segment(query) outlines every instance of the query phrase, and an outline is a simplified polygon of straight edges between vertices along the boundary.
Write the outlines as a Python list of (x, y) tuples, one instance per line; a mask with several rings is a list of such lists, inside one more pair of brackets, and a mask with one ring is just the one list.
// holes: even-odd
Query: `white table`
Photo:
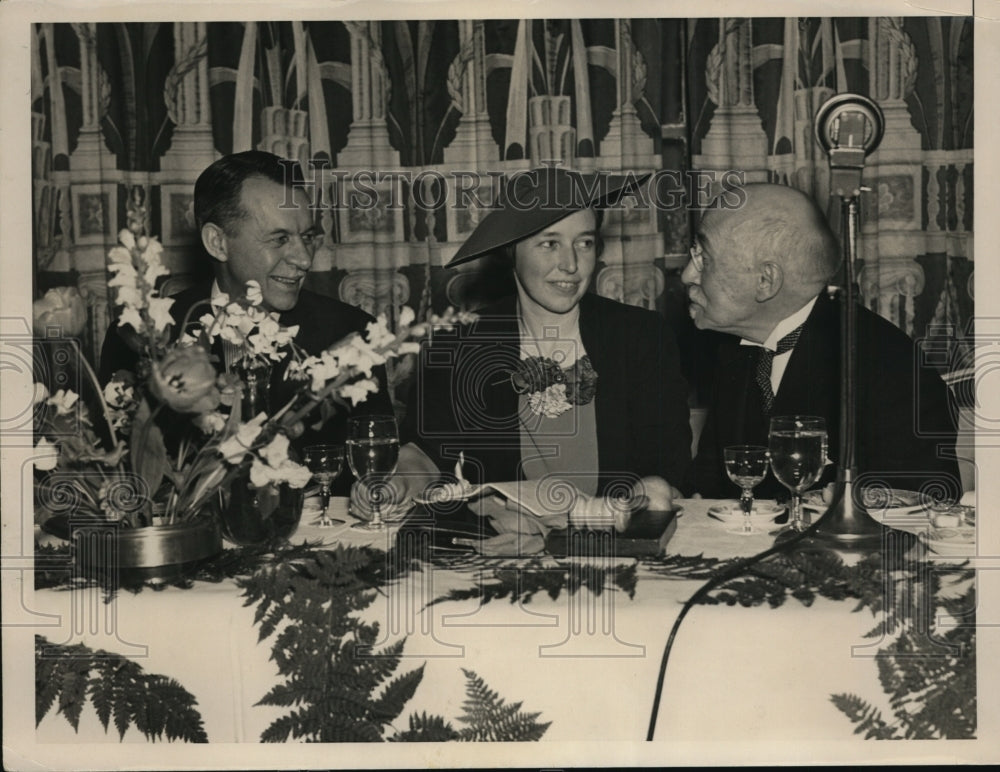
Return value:
[[(542, 713), (539, 720), (552, 722), (543, 740), (597, 744), (587, 758), (596, 763), (619, 742), (644, 742), (663, 646), (682, 604), (703, 582), (663, 578), (642, 571), (633, 600), (619, 592), (562, 594), (555, 602), (541, 593), (524, 606), (501, 599), (481, 606), (477, 600), (441, 603), (425, 609), (426, 601), (473, 581), (475, 572), (430, 569), (410, 576), (367, 610), (392, 640), (408, 635), (401, 672), (426, 664), (423, 681), (398, 722), (401, 730), (409, 713), (440, 714), (455, 725), (466, 693), (461, 667), (473, 670), (508, 702), (523, 701), (522, 710)], [(881, 751), (852, 734), (853, 726), (829, 701), (832, 693), (859, 693), (891, 715), (878, 683), (874, 654), (881, 642), (862, 637), (878, 622), (870, 612), (851, 613), (855, 602), (818, 599), (809, 609), (789, 598), (780, 609), (697, 605), (682, 625), (670, 658), (655, 736), (676, 754), (723, 760), (748, 743), (776, 761), (800, 743), (820, 743), (835, 759), (847, 745), (869, 758)], [(258, 645), (252, 607), (244, 607), (236, 584), (229, 581), (218, 584), (199, 583), (194, 589), (120, 593), (108, 607), (101, 604), (98, 590), (36, 592), (35, 611), (56, 615), (58, 625), (37, 631), (53, 642), (73, 642), (141, 658), (145, 671), (170, 676), (195, 695), (211, 743), (254, 743), (283, 709), (253, 706), (279, 678), (268, 640)], [(749, 556), (768, 548), (774, 539), (765, 533), (743, 536), (705, 515), (710, 501), (687, 500), (667, 552), (675, 555)], [(116, 731), (106, 734), (88, 705), (76, 736), (64, 718), (52, 710), (37, 729), (37, 743), (118, 743)], [(389, 548), (395, 529), (381, 535), (341, 526), (319, 528), (304, 521), (293, 538)], [(133, 729), (126, 734), (125, 743), (146, 745), (145, 737)], [(612, 757), (602, 763), (629, 763), (629, 757)]]

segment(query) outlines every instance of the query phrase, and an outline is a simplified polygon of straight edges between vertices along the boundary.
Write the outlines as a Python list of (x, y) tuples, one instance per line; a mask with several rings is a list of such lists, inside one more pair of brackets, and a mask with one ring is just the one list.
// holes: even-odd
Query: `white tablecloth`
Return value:
[[(399, 730), (412, 712), (438, 714), (455, 724), (466, 695), (462, 668), (473, 670), (508, 702), (521, 701), (523, 711), (542, 713), (538, 720), (551, 722), (544, 741), (644, 741), (664, 643), (682, 604), (702, 582), (659, 577), (641, 569), (634, 599), (618, 591), (563, 593), (554, 601), (541, 592), (526, 606), (499, 599), (481, 606), (477, 600), (424, 605), (455, 587), (469, 586), (476, 572), (432, 569), (410, 576), (366, 611), (386, 632), (386, 642), (408, 635), (401, 672), (425, 664), (423, 681), (401, 717)], [(869, 611), (852, 613), (855, 602), (818, 599), (809, 609), (790, 597), (780, 609), (695, 606), (681, 627), (669, 662), (655, 737), (673, 747), (714, 749), (711, 758), (725, 759), (725, 748), (750, 741), (778, 760), (782, 744), (798, 742), (864, 743), (829, 698), (834, 693), (858, 693), (891, 716), (879, 684), (873, 655), (884, 642), (863, 637), (878, 621)], [(244, 607), (235, 582), (199, 583), (193, 588), (118, 594), (112, 604), (102, 604), (99, 590), (35, 592), (34, 611), (54, 615), (59, 624), (37, 631), (54, 643), (72, 642), (137, 657), (145, 670), (174, 678), (196, 697), (210, 743), (254, 743), (283, 709), (253, 706), (279, 678), (270, 657), (271, 639), (258, 643), (252, 607)], [(765, 532), (745, 537), (706, 515), (709, 501), (681, 501), (684, 511), (667, 553), (727, 557), (752, 555), (769, 547), (774, 539)], [(88, 705), (77, 735), (53, 709), (37, 729), (36, 742), (118, 743), (116, 731), (106, 734)], [(322, 529), (303, 521), (294, 538), (389, 548), (395, 531), (375, 535), (345, 525)], [(133, 728), (124, 737), (127, 743), (146, 743)]]

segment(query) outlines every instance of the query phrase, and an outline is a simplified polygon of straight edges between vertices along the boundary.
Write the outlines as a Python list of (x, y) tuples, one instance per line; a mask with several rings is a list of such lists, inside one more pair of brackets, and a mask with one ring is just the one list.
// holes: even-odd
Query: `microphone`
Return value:
[(880, 107), (868, 97), (852, 93), (841, 93), (827, 100), (817, 111), (815, 122), (816, 139), (829, 157), (831, 174), (830, 183), (831, 194), (846, 198), (860, 195), (862, 173), (867, 155), (874, 151), (881, 142), (884, 132), (884, 116)]

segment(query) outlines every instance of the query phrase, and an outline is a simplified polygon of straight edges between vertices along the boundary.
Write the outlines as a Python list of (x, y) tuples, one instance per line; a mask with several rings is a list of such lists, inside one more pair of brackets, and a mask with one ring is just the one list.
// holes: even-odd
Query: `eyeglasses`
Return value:
[(692, 263), (693, 262), (694, 266), (699, 273), (703, 272), (704, 258), (702, 248), (700, 244), (696, 242), (694, 245), (689, 248), (689, 252)]

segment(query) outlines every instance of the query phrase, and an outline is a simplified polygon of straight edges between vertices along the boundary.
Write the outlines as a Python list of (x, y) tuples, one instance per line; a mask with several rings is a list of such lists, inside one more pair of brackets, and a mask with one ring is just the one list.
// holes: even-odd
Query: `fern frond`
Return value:
[(411, 714), (409, 718), (409, 729), (390, 737), (390, 741), (399, 742), (442, 742), (459, 740), (459, 733), (439, 715), (428, 716), (425, 711), (420, 714)]
[[(89, 697), (106, 732), (112, 719), (121, 739), (132, 725), (149, 740), (159, 739), (165, 733), (169, 739), (178, 739), (190, 742), (207, 742), (200, 715), (195, 708), (196, 700), (174, 680), (158, 675), (145, 673), (140, 666), (118, 655), (99, 650), (95, 651), (80, 645), (70, 646), (48, 645), (43, 637), (36, 640), (36, 716), (41, 719), (58, 697), (59, 710), (76, 730), (82, 709)], [(49, 678), (44, 684), (37, 681), (39, 673)]]

